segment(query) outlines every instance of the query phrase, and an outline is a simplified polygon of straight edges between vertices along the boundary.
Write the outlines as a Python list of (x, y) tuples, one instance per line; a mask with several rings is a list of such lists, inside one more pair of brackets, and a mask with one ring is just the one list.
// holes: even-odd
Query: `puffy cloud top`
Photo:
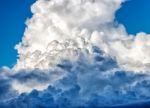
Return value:
[(148, 34), (143, 33), (139, 33), (135, 36), (128, 34), (123, 25), (114, 23), (115, 13), (120, 7), (123, 0), (37, 0), (32, 6), (31, 8), (33, 15), (31, 19), (27, 20), (27, 27), (21, 42), (15, 46), (19, 55), (17, 63), (12, 70), (4, 66), (0, 71), (1, 81), (0, 90), (0, 107), (5, 108), (19, 107), (24, 108), (58, 108), (83, 107), (87, 108), (94, 107), (123, 107), (126, 103), (125, 107), (134, 106), (137, 102), (141, 102), (142, 99), (145, 105), (150, 106), (146, 100), (150, 98), (150, 78), (149, 74), (150, 64), (150, 38)]
[[(31, 69), (39, 68), (40, 69), (47, 69), (51, 68), (62, 59), (70, 59), (71, 61), (77, 59), (79, 55), (76, 53), (81, 51), (86, 50), (91, 54), (91, 46), (97, 46), (105, 52), (116, 59), (121, 68), (131, 71), (139, 72), (144, 71), (148, 71), (150, 66), (149, 67), (150, 60), (148, 48), (150, 47), (149, 42), (150, 39), (148, 35), (143, 33), (140, 33), (135, 36), (128, 35), (123, 25), (115, 24), (114, 21), (114, 17), (116, 10), (120, 8), (120, 6), (123, 1), (121, 0), (38, 0), (32, 7), (31, 9), (33, 13), (33, 17), (27, 21), (27, 27), (25, 31), (24, 36), (22, 40), (16, 47), (18, 51), (19, 57), (18, 61), (14, 68), (15, 70), (26, 69), (26, 68)], [(70, 55), (70, 57), (67, 56)]]
[[(33, 17), (29, 20), (27, 22), (27, 26), (22, 42), (17, 45), (16, 47), (18, 50), (19, 55), (19, 59), (17, 65), (16, 64), (15, 69), (31, 68), (31, 69), (38, 68), (43, 69), (47, 69), (51, 67), (51, 64), (53, 64), (59, 60), (52, 60), (57, 58), (59, 57), (55, 54), (58, 54), (60, 59), (65, 56), (68, 58), (68, 54), (71, 56), (71, 51), (73, 54), (73, 50), (85, 49), (90, 50), (89, 46), (92, 46), (91, 38), (92, 38), (92, 33), (102, 31), (98, 28), (103, 28), (99, 26), (105, 25), (112, 22), (114, 18), (114, 14), (115, 12), (120, 6), (121, 1), (117, 0), (49, 0), (38, 0), (32, 7)], [(69, 53), (67, 54), (60, 54), (64, 52), (64, 53)], [(66, 50), (70, 50), (70, 52), (66, 51)]]

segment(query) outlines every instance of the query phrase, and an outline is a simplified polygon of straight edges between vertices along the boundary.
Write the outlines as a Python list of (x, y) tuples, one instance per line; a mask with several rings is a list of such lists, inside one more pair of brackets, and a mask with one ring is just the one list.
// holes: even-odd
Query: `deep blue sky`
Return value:
[(35, 0), (0, 0), (0, 67), (4, 65), (6, 65), (10, 67), (12, 67), (16, 62), (17, 53), (14, 49), (15, 44), (21, 41), (21, 36), (22, 38), (25, 27), (25, 22), (27, 18), (31, 17), (30, 6)]
[[(30, 6), (36, 0), (0, 0), (0, 52), (0, 67), (5, 65), (11, 67), (16, 63), (17, 53), (14, 49), (14, 47), (21, 39), (22, 38), (25, 27), (25, 23), (24, 25), (26, 19), (31, 17)], [(135, 34), (138, 32), (143, 31), (147, 33), (150, 33), (150, 0), (130, 0), (130, 2), (128, 2), (124, 3), (122, 8), (117, 12), (116, 16), (116, 20), (120, 23), (124, 24), (129, 34)]]
[(138, 32), (145, 31), (143, 32), (150, 33), (150, 0), (127, 0), (129, 1), (124, 3), (122, 8), (117, 12), (116, 17), (118, 21), (119, 22), (124, 24), (128, 32), (128, 33), (132, 34), (136, 34)]

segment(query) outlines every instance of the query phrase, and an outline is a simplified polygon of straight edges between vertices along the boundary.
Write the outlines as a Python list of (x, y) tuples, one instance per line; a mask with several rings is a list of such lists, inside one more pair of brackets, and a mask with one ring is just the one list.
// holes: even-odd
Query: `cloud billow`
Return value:
[(16, 47), (19, 57), (15, 66), (10, 70), (5, 67), (2, 69), (0, 75), (4, 77), (0, 81), (0, 98), (3, 98), (0, 102), (0, 107), (5, 108), (78, 108), (82, 107), (88, 108), (99, 107), (114, 108), (118, 107), (120, 108), (137, 106), (135, 107), (142, 107), (142, 105), (149, 106), (150, 92), (149, 85), (150, 87), (149, 67), (150, 62), (149, 49), (150, 45), (149, 43), (150, 39), (148, 34), (143, 33), (139, 33), (135, 36), (128, 34), (123, 25), (114, 23), (115, 16), (115, 12), (120, 8), (123, 1), (121, 0), (38, 0), (32, 5), (31, 10), (33, 14), (32, 18), (26, 21), (27, 26), (22, 41)]

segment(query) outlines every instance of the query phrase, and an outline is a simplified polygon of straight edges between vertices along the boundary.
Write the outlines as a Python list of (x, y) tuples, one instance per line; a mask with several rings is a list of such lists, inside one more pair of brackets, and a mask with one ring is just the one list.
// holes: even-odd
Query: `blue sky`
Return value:
[(129, 0), (129, 2), (126, 2), (124, 3), (122, 8), (117, 12), (116, 17), (117, 21), (124, 24), (128, 32), (128, 33), (133, 34), (137, 34), (135, 33), (140, 32), (142, 31), (148, 33), (150, 33), (150, 0)]
[(15, 64), (17, 55), (17, 53), (14, 49), (15, 44), (21, 41), (21, 36), (22, 38), (25, 27), (25, 20), (30, 17), (31, 17), (30, 6), (35, 0), (0, 0), (0, 52), (0, 67), (4, 65), (11, 67)]
[[(22, 38), (25, 27), (25, 23), (24, 25), (26, 19), (31, 17), (30, 6), (36, 0), (1, 0), (0, 3), (0, 52), (0, 67), (5, 65), (11, 67), (16, 63), (17, 53), (14, 49), (14, 47), (21, 39)], [(135, 34), (142, 31), (148, 33), (150, 33), (150, 0), (130, 0), (130, 2), (128, 2), (124, 3), (122, 8), (116, 13), (116, 20), (120, 23), (124, 24), (129, 34)]]

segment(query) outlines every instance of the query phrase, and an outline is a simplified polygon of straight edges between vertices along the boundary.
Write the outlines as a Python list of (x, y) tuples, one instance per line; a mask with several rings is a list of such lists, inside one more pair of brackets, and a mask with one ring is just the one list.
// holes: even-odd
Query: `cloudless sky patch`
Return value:
[(12, 67), (16, 62), (17, 53), (15, 49), (14, 51), (14, 47), (20, 40), (21, 42), (21, 36), (22, 38), (25, 27), (25, 22), (27, 18), (31, 17), (30, 6), (36, 0), (0, 0), (0, 67), (4, 65), (6, 65), (10, 67)]
[(137, 34), (139, 32), (143, 32), (150, 33), (150, 0), (128, 0), (128, 2), (125, 2), (122, 7), (116, 14), (116, 20), (120, 23), (124, 24), (128, 33), (131, 34)]

